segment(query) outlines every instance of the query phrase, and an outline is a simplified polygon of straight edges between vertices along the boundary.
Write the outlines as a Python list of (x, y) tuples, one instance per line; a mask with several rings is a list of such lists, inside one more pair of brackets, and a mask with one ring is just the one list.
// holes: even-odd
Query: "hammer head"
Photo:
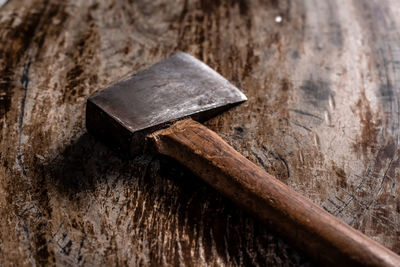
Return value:
[(189, 117), (198, 121), (204, 121), (232, 106), (246, 100), (246, 96), (224, 78), (202, 62), (187, 54), (180, 52), (125, 80), (119, 82), (101, 91), (94, 94), (87, 99), (86, 116), (86, 126), (89, 132), (114, 148), (126, 154), (135, 154), (140, 151), (143, 146), (145, 136), (154, 131), (162, 128), (177, 120)]

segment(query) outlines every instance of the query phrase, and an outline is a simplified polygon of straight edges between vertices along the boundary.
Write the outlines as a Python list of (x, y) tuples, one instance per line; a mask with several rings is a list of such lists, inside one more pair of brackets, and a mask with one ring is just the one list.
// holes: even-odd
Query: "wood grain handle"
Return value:
[(157, 131), (146, 138), (149, 146), (156, 152), (173, 158), (190, 169), (197, 175), (220, 192), (268, 224), (270, 228), (286, 238), (289, 242), (307, 253), (316, 260), (326, 264), (338, 266), (400, 266), (400, 257), (393, 252), (344, 223), (290, 188), (247, 159), (239, 153), (214, 132), (193, 120), (189, 119), (177, 122), (167, 129)]

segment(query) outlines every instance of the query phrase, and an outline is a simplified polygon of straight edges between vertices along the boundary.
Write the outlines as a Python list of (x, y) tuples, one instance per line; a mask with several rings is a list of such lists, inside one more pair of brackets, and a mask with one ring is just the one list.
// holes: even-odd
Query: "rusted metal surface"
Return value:
[(95, 91), (145, 68), (177, 51), (191, 53), (215, 69), (245, 93), (249, 101), (206, 123), (245, 156), (275, 175), (282, 181), (354, 227), (398, 253), (400, 249), (400, 220), (398, 139), (399, 117), (399, 21), (400, 3), (394, 0), (312, 1), (154, 1), (150, 4), (143, 1), (96, 2), (92, 1), (28, 1), (10, 0), (0, 10), (0, 129), (1, 167), (0, 172), (0, 263), (32, 264), (51, 263), (76, 265), (121, 264), (255, 265), (276, 264), (309, 265), (308, 260), (269, 232), (260, 224), (178, 165), (164, 159), (146, 155), (128, 161), (120, 158), (85, 133), (84, 118), (86, 97)]

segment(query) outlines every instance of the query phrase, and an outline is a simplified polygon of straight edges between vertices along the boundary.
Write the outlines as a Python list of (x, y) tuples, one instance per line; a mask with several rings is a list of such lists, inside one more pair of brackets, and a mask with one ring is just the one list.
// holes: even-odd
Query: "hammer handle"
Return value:
[(307, 253), (317, 261), (328, 265), (343, 266), (400, 266), (400, 257), (393, 252), (359, 232), (330, 214), (306, 198), (299, 194), (247, 159), (228, 144), (214, 132), (202, 125), (190, 119), (176, 122), (172, 127), (155, 132), (147, 137), (148, 144), (157, 153), (171, 157), (187, 167), (214, 188), (257, 217), (266, 222), (269, 227), (287, 239), (291, 244)]

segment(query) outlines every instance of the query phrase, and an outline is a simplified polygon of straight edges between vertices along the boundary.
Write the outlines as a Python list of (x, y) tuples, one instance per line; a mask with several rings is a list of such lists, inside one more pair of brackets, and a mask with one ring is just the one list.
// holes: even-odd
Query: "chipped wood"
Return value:
[(306, 257), (292, 249), (258, 222), (174, 162), (146, 154), (132, 160), (121, 159), (88, 135), (84, 127), (84, 111), (87, 96), (113, 82), (145, 68), (177, 51), (186, 51), (204, 61), (241, 89), (249, 98), (248, 102), (206, 123), (245, 156), (334, 215), (397, 253), (400, 253), (400, 201), (398, 139), (399, 117), (399, 22), (400, 3), (392, 0), (308, 1), (154, 1), (150, 4), (140, 1), (113, 1), (109, 2), (77, 1), (10, 0), (0, 8), (0, 148), (0, 262), (18, 265), (50, 264), (71, 265), (139, 264), (168, 265), (278, 265), (282, 264), (311, 265)]

